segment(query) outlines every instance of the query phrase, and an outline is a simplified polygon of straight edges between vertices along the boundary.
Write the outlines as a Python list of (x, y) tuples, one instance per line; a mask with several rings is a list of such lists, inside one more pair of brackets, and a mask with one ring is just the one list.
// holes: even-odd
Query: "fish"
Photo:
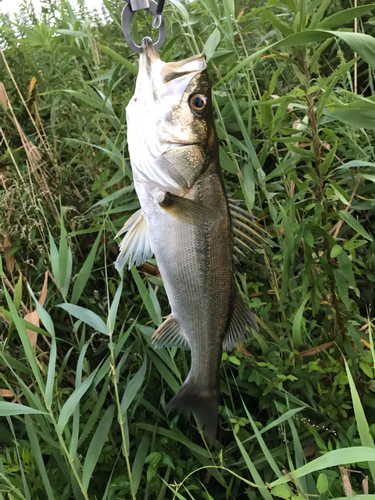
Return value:
[(214, 121), (211, 85), (204, 53), (176, 62), (163, 62), (149, 39), (143, 38), (135, 91), (126, 108), (128, 145), (135, 189), (142, 208), (129, 218), (117, 236), (125, 234), (115, 266), (119, 271), (126, 264), (139, 266), (154, 255), (161, 275), (171, 308), (171, 313), (153, 335), (154, 348), (177, 346), (191, 351), (191, 364), (190, 371), (183, 385), (167, 406), (167, 412), (174, 410), (194, 413), (207, 443), (210, 447), (215, 443), (220, 397), (220, 382), (219, 371), (223, 350), (231, 350), (253, 330), (257, 330), (257, 322), (237, 287), (234, 276), (234, 256), (246, 257), (248, 251), (265, 241), (265, 231), (249, 213), (226, 195), (220, 164), (219, 143)]

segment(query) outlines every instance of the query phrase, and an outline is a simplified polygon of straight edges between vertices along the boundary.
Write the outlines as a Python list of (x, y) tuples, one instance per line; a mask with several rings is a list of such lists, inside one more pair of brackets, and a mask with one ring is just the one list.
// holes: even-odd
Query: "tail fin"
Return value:
[(219, 399), (220, 393), (219, 386), (212, 390), (202, 390), (194, 380), (188, 377), (177, 394), (173, 398), (169, 403), (166, 410), (169, 412), (174, 410), (188, 412), (192, 411), (195, 415), (198, 421), (199, 426), (203, 432), (208, 445), (211, 449), (215, 441), (217, 428)]

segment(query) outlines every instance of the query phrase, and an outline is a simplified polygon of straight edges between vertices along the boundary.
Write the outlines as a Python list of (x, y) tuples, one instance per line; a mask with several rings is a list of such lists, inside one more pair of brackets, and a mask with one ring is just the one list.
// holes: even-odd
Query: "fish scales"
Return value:
[(233, 238), (230, 212), (220, 169), (218, 141), (214, 125), (210, 86), (203, 54), (177, 63), (164, 63), (155, 51), (149, 38), (144, 40), (135, 94), (127, 107), (128, 143), (136, 190), (142, 209), (121, 232), (129, 232), (121, 244), (118, 268), (122, 267), (129, 254), (129, 266), (151, 257), (151, 249), (156, 258), (171, 308), (171, 315), (154, 334), (155, 347), (177, 345), (190, 348), (191, 354), (191, 366), (189, 374), (180, 390), (168, 405), (168, 410), (193, 410), (210, 446), (215, 440), (220, 389), (219, 369), (223, 347), (233, 348), (238, 340), (247, 336), (247, 326), (256, 326), (255, 319), (238, 292), (233, 273)]

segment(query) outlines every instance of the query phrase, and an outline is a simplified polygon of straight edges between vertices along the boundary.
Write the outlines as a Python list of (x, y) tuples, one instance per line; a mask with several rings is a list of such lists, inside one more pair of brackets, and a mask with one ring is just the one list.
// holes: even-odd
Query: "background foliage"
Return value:
[[(105, 0), (103, 13), (90, 12), (82, 1), (75, 11), (67, 1), (45, 3), (39, 19), (29, 3), (22, 9), (15, 23), (1, 15), (0, 40), (0, 248), (2, 255), (0, 298), (0, 499), (178, 499), (336, 498), (375, 492), (374, 348), (371, 331), (375, 288), (375, 158), (374, 151), (375, 107), (373, 71), (375, 65), (374, 4), (362, 1), (356, 9), (348, 0), (195, 1), (189, 5), (173, 0), (165, 8), (167, 41), (161, 51), (163, 60), (177, 60), (205, 50), (212, 79), (221, 159), (227, 190), (245, 203), (270, 233), (270, 245), (237, 265), (235, 278), (259, 320), (260, 332), (233, 353), (224, 353), (221, 371), (222, 399), (217, 448), (206, 449), (192, 417), (165, 414), (165, 406), (188, 373), (189, 355), (176, 349), (154, 351), (149, 338), (170, 309), (155, 260), (119, 276), (113, 265), (119, 251), (114, 235), (139, 205), (133, 189), (126, 139), (125, 107), (133, 92), (138, 57), (127, 49), (119, 23), (122, 5)], [(150, 33), (151, 20), (139, 12), (133, 25), (134, 40)], [(353, 33), (354, 18), (359, 18), (358, 33)]]

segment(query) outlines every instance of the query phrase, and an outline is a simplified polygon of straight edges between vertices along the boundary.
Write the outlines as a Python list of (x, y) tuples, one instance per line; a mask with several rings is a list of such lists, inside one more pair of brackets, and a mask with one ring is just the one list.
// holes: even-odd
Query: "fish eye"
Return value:
[(190, 99), (190, 106), (192, 110), (198, 113), (201, 113), (205, 108), (207, 104), (207, 99), (205, 98), (207, 97), (202, 94), (194, 94)]

